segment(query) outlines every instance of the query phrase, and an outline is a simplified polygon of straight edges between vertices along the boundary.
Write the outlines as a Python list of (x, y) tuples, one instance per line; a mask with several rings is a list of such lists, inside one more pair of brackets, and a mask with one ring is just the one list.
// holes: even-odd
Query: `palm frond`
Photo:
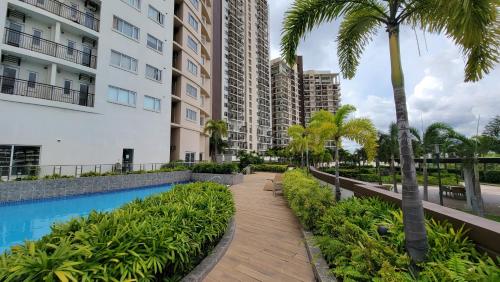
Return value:
[(498, 0), (456, 0), (452, 1), (446, 0), (414, 0), (403, 2), (406, 6), (399, 18), (401, 22), (415, 26), (427, 31), (435, 33), (443, 33), (454, 41), (454, 43), (460, 47), (463, 55), (466, 59), (465, 76), (465, 81), (478, 81), (486, 74), (490, 72), (499, 61), (500, 51), (500, 26), (498, 16)]
[(378, 5), (376, 0), (347, 0), (343, 1), (321, 0), (295, 0), (291, 7), (286, 13), (283, 25), (281, 45), (281, 50), (283, 58), (292, 66), (295, 62), (296, 50), (297, 50), (300, 40), (315, 27), (323, 23), (332, 21), (350, 12), (358, 9), (371, 7), (372, 9), (376, 10), (379, 15), (378, 17), (382, 20), (385, 14), (384, 10)]
[(340, 26), (339, 33), (337, 37), (337, 52), (339, 59), (340, 68), (344, 78), (350, 79), (354, 77), (358, 66), (360, 58), (366, 46), (370, 43), (378, 28), (382, 22), (377, 17), (377, 11), (371, 8), (364, 8), (358, 10), (352, 11), (346, 14)]
[(337, 110), (334, 116), (334, 122), (340, 130), (341, 127), (342, 128), (343, 125), (348, 116), (352, 113), (356, 111), (356, 107), (355, 107), (352, 105), (346, 104), (348, 105), (344, 105), (337, 109)]
[(375, 157), (377, 148), (377, 132), (375, 127), (371, 120), (367, 118), (354, 118), (345, 122), (343, 129), (343, 137), (351, 140), (363, 146), (366, 152), (367, 156), (370, 161)]

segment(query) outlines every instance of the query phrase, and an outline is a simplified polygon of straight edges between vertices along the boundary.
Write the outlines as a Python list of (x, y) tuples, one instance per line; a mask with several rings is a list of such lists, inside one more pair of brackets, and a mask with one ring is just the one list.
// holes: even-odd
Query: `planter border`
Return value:
[(209, 255), (202, 260), (192, 271), (181, 280), (181, 282), (195, 282), (202, 281), (212, 270), (217, 264), (224, 256), (230, 245), (234, 237), (236, 226), (234, 215), (230, 221), (225, 233), (219, 242)]
[(311, 231), (307, 231), (301, 226), (301, 231), (304, 238), (305, 245), (307, 252), (313, 271), (316, 281), (321, 282), (336, 282), (338, 281), (335, 276), (330, 273), (330, 269), (319, 247), (316, 246), (314, 242), (314, 236)]

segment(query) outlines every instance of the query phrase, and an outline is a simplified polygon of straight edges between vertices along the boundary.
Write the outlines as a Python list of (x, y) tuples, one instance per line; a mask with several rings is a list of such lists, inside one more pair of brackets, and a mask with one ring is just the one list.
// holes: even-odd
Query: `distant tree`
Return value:
[(217, 161), (217, 157), (218, 153), (222, 151), (228, 144), (222, 138), (227, 137), (228, 131), (228, 127), (226, 122), (221, 120), (210, 120), (205, 124), (204, 132), (210, 134), (211, 154), (213, 162)]
[(487, 124), (483, 133), (483, 135), (484, 135), (500, 139), (500, 115), (497, 115)]
[(304, 167), (304, 155), (306, 151), (306, 147), (308, 146), (308, 137), (306, 133), (306, 129), (302, 126), (297, 124), (298, 125), (293, 125), (288, 128), (288, 134), (291, 139), (289, 145), (290, 151), (295, 154), (300, 154), (301, 158), (301, 167)]

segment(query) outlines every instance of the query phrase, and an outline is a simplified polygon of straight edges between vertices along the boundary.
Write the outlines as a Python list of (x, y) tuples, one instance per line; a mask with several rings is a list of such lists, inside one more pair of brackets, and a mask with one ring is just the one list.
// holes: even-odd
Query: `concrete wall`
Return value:
[(123, 190), (140, 187), (152, 186), (189, 181), (191, 178), (191, 171), (180, 171), (176, 172), (159, 173), (145, 174), (136, 174), (98, 177), (88, 177), (65, 179), (10, 182), (4, 182), (0, 183), (0, 203), (23, 201), (64, 197), (104, 192)]
[(209, 181), (216, 182), (221, 184), (230, 185), (235, 185), (239, 184), (243, 182), (243, 174), (236, 174), (226, 175), (199, 173), (192, 173), (191, 181)]

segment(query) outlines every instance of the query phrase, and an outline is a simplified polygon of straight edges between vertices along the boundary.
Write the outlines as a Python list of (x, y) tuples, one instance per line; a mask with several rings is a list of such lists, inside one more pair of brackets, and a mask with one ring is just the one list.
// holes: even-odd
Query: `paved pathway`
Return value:
[(315, 281), (303, 242), (298, 221), (287, 206), (282, 196), (273, 197), (272, 192), (263, 190), (267, 178), (274, 178), (274, 174), (268, 173), (260, 173), (246, 176), (243, 184), (232, 186), (236, 206), (236, 232), (230, 247), (225, 255), (204, 281)]

